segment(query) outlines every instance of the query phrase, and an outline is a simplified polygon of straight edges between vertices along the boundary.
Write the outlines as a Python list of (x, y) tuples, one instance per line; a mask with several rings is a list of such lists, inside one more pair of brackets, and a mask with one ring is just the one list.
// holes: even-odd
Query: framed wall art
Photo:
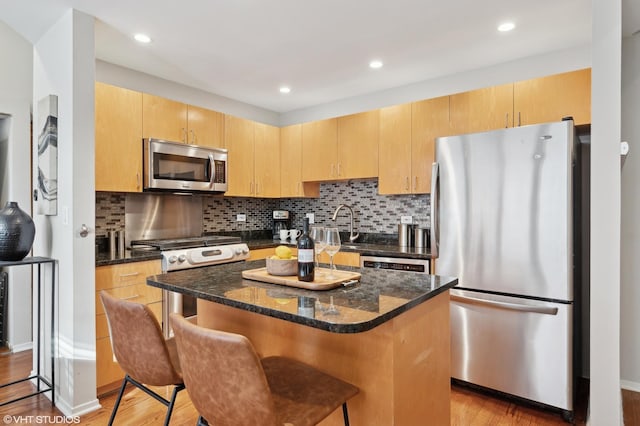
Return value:
[(58, 99), (56, 95), (48, 95), (39, 101), (38, 106), (38, 114), (37, 129), (38, 133), (37, 156), (37, 213), (43, 215), (57, 215), (57, 193), (58, 187), (57, 183), (58, 171), (57, 167), (58, 137)]

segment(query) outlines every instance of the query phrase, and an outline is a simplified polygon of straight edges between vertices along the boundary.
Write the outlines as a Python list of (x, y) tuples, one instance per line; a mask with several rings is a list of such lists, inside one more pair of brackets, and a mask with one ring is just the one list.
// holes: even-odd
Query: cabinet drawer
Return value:
[(96, 291), (137, 284), (145, 284), (147, 276), (161, 273), (161, 264), (160, 260), (151, 260), (153, 261), (137, 262), (116, 265), (102, 266), (96, 268)]
[[(149, 286), (146, 284), (140, 284), (123, 287), (120, 287), (104, 290), (111, 295), (119, 299), (128, 300), (139, 303), (147, 304), (162, 301), (162, 290), (158, 288)], [(103, 314), (104, 310), (102, 303), (99, 297), (99, 292), (96, 292), (96, 315)]]

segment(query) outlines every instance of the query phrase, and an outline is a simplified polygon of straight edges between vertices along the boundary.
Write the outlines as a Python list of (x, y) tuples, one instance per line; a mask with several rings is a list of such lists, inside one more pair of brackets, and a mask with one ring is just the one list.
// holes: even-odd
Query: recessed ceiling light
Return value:
[(512, 22), (506, 22), (501, 24), (500, 24), (497, 29), (501, 32), (507, 32), (512, 30), (515, 28), (515, 24)]
[(291, 89), (292, 88), (285, 86), (281, 86), (279, 90), (281, 94), (282, 93), (285, 94), (290, 93)]
[(370, 68), (377, 69), (382, 67), (383, 66), (383, 62), (379, 60), (372, 60), (369, 64)]
[(134, 35), (134, 39), (139, 42), (142, 43), (149, 43), (151, 42), (151, 38), (148, 36), (144, 34), (139, 33)]

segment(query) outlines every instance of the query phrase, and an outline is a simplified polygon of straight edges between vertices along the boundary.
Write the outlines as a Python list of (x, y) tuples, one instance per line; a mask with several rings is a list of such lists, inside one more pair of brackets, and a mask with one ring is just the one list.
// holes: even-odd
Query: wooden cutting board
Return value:
[(312, 290), (327, 290), (341, 286), (343, 282), (354, 280), (358, 280), (362, 277), (360, 273), (347, 271), (337, 270), (333, 271), (334, 279), (326, 278), (329, 273), (329, 269), (323, 268), (316, 268), (315, 273), (315, 278), (313, 282), (307, 282), (299, 281), (295, 275), (291, 276), (280, 276), (270, 275), (265, 267), (255, 269), (242, 271), (242, 278), (258, 281)]

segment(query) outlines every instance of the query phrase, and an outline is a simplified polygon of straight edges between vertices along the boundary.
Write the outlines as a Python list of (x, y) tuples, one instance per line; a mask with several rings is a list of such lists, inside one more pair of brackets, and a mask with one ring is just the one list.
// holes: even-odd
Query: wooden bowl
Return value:
[(267, 271), (270, 275), (283, 276), (288, 276), (297, 275), (297, 258), (287, 259), (278, 259), (266, 258), (266, 265)]

